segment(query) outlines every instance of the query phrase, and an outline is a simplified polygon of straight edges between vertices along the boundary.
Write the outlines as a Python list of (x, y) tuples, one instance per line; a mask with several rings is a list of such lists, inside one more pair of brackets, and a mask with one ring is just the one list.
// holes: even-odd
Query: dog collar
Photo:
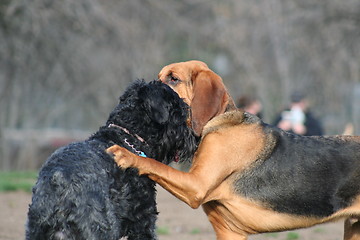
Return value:
[[(109, 124), (108, 127), (115, 127), (120, 129), (129, 135), (134, 136), (140, 141), (146, 144), (147, 144), (144, 139), (139, 136), (140, 135), (135, 134), (131, 134), (129, 130), (123, 127), (119, 126), (115, 124)], [(124, 141), (129, 147), (133, 149), (135, 153), (142, 157), (147, 157), (145, 153), (136, 149), (132, 143), (131, 145), (128, 141), (126, 137), (124, 140)]]
[(134, 145), (129, 143), (125, 137), (124, 141), (127, 145), (133, 149), (139, 156), (143, 157), (147, 157), (145, 153), (136, 149), (134, 146)]
[(147, 157), (145, 153), (144, 152), (139, 152), (142, 154), (138, 155), (142, 157)]
[(120, 126), (112, 123), (108, 125), (109, 129), (111, 127), (119, 128), (120, 129), (129, 135), (134, 136), (140, 141), (147, 144), (145, 140), (143, 138), (136, 134), (132, 134), (129, 130), (121, 126)]

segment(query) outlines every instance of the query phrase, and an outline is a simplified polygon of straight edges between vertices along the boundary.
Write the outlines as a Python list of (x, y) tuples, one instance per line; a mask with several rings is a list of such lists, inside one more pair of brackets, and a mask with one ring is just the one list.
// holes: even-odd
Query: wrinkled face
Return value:
[(192, 128), (197, 136), (201, 135), (203, 128), (209, 120), (218, 115), (224, 113), (225, 110), (229, 102), (229, 96), (220, 76), (210, 70), (206, 64), (200, 61), (193, 60), (186, 62), (174, 63), (164, 67), (160, 72), (158, 76), (159, 80), (168, 85), (189, 105), (191, 110), (190, 119), (188, 119), (188, 123)]
[(196, 78), (198, 73), (205, 70), (209, 70), (208, 66), (204, 63), (200, 61), (193, 60), (191, 61), (175, 63), (168, 65), (163, 68), (158, 75), (159, 80), (168, 85), (190, 106), (192, 101), (194, 97), (193, 84), (194, 86), (194, 79)]

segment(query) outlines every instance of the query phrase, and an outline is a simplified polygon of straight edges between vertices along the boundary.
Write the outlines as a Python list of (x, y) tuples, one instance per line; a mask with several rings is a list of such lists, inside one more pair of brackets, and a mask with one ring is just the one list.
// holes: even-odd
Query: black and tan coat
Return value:
[[(251, 234), (279, 231), (301, 228), (339, 219), (346, 218), (344, 240), (360, 240), (360, 234), (360, 172), (360, 137), (342, 136), (320, 137), (307, 137), (291, 134), (266, 124), (256, 117), (245, 112), (228, 107), (231, 99), (216, 97), (222, 101), (219, 105), (223, 112), (214, 116), (202, 126), (197, 126), (201, 131), (202, 140), (195, 155), (189, 172), (182, 172), (149, 158), (142, 158), (115, 145), (107, 150), (115, 154), (115, 160), (120, 167), (125, 168), (133, 167), (138, 168), (141, 175), (147, 175), (175, 196), (193, 208), (202, 206), (214, 228), (218, 240), (235, 239), (244, 240)], [(196, 77), (176, 76), (177, 81), (170, 82), (175, 73), (167, 73), (168, 78), (160, 79), (172, 86), (176, 92), (197, 92), (192, 89), (184, 89), (195, 85)], [(193, 94), (181, 95), (191, 105), (192, 100), (196, 98)], [(190, 72), (200, 67), (182, 70)], [(192, 107), (192, 118), (196, 115)], [(187, 62), (186, 67), (192, 65)], [(190, 121), (196, 122), (196, 118)]]

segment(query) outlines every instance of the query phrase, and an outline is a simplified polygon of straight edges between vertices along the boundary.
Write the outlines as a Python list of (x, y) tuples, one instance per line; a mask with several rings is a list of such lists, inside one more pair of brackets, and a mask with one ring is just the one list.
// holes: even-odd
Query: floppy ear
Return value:
[(211, 71), (201, 71), (195, 76), (193, 76), (193, 98), (191, 102), (191, 107), (192, 127), (195, 133), (200, 136), (203, 128), (206, 123), (211, 119), (216, 116), (225, 112), (227, 101), (227, 91), (221, 79), (218, 75)]

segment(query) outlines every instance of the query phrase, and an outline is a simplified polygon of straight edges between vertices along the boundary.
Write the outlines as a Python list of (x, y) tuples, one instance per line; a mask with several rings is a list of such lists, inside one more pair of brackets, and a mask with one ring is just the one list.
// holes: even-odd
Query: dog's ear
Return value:
[[(164, 84), (160, 82), (156, 83), (150, 84), (147, 87), (143, 88), (143, 92), (142, 90), (139, 95), (143, 100), (143, 105), (145, 112), (150, 119), (155, 122), (161, 124), (163, 124), (169, 121), (169, 114), (170, 116), (169, 110), (171, 103), (166, 101), (164, 98), (166, 89), (163, 88), (167, 87), (169, 87)], [(161, 87), (153, 87), (156, 85), (164, 85)]]
[(192, 127), (195, 133), (200, 136), (204, 126), (209, 120), (225, 111), (227, 99), (227, 92), (222, 80), (218, 75), (211, 71), (202, 71), (195, 75), (194, 75), (192, 80), (193, 84), (194, 99), (191, 102), (191, 115)]

